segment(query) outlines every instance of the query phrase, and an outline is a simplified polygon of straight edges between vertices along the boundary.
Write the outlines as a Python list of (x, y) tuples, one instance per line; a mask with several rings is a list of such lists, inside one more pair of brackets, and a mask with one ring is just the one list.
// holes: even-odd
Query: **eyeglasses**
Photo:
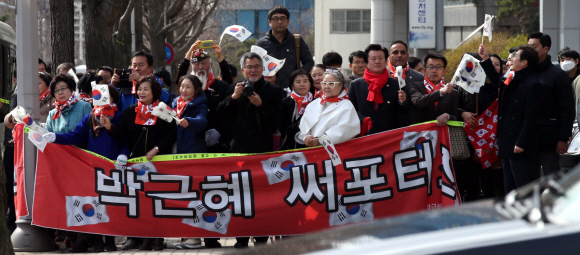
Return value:
[(63, 88), (61, 89), (57, 89), (53, 92), (56, 94), (58, 94), (62, 92), (63, 93), (70, 88)]
[(435, 70), (433, 69), (440, 70), (441, 70), (445, 67), (441, 66), (427, 66), (426, 69), (429, 70)]
[(342, 84), (342, 82), (327, 82), (323, 81), (322, 83), (321, 81), (321, 86), (325, 87), (324, 86), (331, 88), (335, 88), (337, 84)]
[(244, 67), (245, 69), (252, 70), (252, 69), (257, 70), (262, 67), (262, 65), (258, 65), (260, 64), (252, 66), (248, 65), (249, 66)]
[(281, 16), (279, 17), (274, 17), (269, 20), (274, 21), (281, 21), (283, 22), (289, 19), (285, 16)]

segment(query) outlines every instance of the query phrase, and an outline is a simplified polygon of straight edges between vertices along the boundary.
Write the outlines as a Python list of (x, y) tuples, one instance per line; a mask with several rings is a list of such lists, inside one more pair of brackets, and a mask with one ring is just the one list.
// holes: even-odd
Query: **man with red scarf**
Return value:
[(354, 106), (357, 111), (361, 124), (361, 135), (377, 133), (402, 127), (398, 117), (399, 113), (406, 113), (408, 105), (407, 99), (407, 95), (404, 91), (399, 89), (398, 81), (390, 76), (387, 67), (388, 50), (384, 47), (378, 44), (370, 44), (365, 50), (364, 60), (367, 66), (362, 79), (358, 79), (352, 82), (349, 90), (349, 97)]
[[(405, 93), (409, 95), (409, 85), (415, 82), (422, 82), (424, 78), (424, 75), (410, 68), (408, 61), (409, 61), (409, 57), (408, 46), (404, 41), (398, 40), (392, 43), (389, 50), (390, 52), (388, 64), (388, 68), (390, 77), (397, 79), (396, 74), (396, 69), (399, 65), (403, 67), (403, 73), (402, 77), (405, 81), (406, 85), (403, 89)], [(402, 126), (407, 126), (411, 124), (411, 120), (409, 114), (399, 114), (399, 120)]]
[(438, 53), (429, 53), (424, 57), (425, 69), (425, 77), (423, 81), (411, 83), (409, 88), (412, 105), (410, 109), (412, 124), (420, 123), (437, 119), (438, 126), (444, 126), (448, 120), (457, 120), (459, 115), (458, 112), (458, 93), (454, 88), (454, 84), (445, 84), (443, 77), (446, 72), (447, 61), (445, 57)]

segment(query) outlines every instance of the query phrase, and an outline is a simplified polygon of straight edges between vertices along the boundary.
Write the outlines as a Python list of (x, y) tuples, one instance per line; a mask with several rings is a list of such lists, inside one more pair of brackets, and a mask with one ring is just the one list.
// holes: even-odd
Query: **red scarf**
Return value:
[(61, 102), (55, 101), (53, 104), (56, 110), (56, 112), (53, 117), (52, 119), (55, 120), (60, 117), (61, 112), (69, 106), (74, 104), (79, 101), (78, 100), (78, 99), (73, 96), (75, 95), (71, 95), (71, 97), (65, 102)]
[(94, 115), (98, 117), (105, 116), (110, 117), (114, 117), (115, 112), (118, 111), (116, 104), (112, 103), (114, 104), (99, 106), (95, 106), (92, 111)]
[(322, 94), (323, 94), (321, 90), (315, 89), (314, 99), (320, 98)]
[(84, 101), (91, 104), (93, 103), (93, 98), (91, 97), (87, 94), (83, 92), (80, 92), (79, 94), (80, 100)]
[(183, 115), (184, 110), (189, 102), (191, 102), (195, 97), (195, 96), (189, 100), (188, 101), (184, 101), (181, 95), (180, 97), (178, 97), (176, 104), (176, 109), (175, 109), (178, 118), (182, 118), (182, 113)]
[(147, 105), (142, 104), (139, 100), (137, 106), (135, 109), (136, 115), (135, 124), (146, 126), (151, 126), (156, 124), (157, 116), (152, 115), (153, 108), (157, 106), (160, 102), (157, 100), (151, 104)]
[(50, 94), (51, 90), (50, 91), (50, 87), (48, 88), (40, 95), (39, 96), (39, 102), (41, 102), (47, 98)]
[[(389, 60), (388, 65), (388, 66), (390, 77), (397, 78), (396, 75), (396, 67), (393, 66)], [(408, 63), (407, 62), (406, 67), (403, 68), (403, 72), (402, 77), (404, 79), (406, 79), (406, 72), (410, 70), (410, 67)]]
[(505, 85), (509, 85), (513, 79), (514, 75), (515, 77), (515, 73), (514, 71), (510, 71), (508, 76), (506, 80), (504, 82)]
[(210, 87), (215, 81), (216, 80), (214, 75), (213, 70), (209, 70), (211, 71), (209, 72), (206, 85), (205, 90), (208, 90)]
[[(442, 77), (440, 82), (437, 84), (433, 84), (425, 75), (424, 84), (424, 85), (428, 94), (430, 94), (434, 91), (436, 91), (440, 89), (445, 85), (443, 77)], [(435, 107), (437, 107), (438, 103), (439, 102), (435, 102)]]
[[(344, 100), (349, 100), (348, 93), (346, 93), (342, 96), (340, 96), (340, 95), (336, 97), (327, 98), (325, 95), (321, 95), (321, 104), (330, 103), (335, 103)], [(342, 91), (341, 94), (343, 93)]]
[(389, 73), (385, 68), (385, 73), (378, 75), (372, 73), (367, 69), (366, 69), (363, 76), (365, 80), (369, 85), (368, 90), (369, 88), (369, 92), (366, 100), (379, 104), (383, 104), (383, 98), (381, 93), (381, 89), (385, 86), (388, 81), (389, 77)]
[(309, 91), (307, 95), (303, 97), (295, 93), (297, 92), (293, 91), (292, 90), (291, 96), (294, 100), (296, 102), (297, 112), (298, 116), (302, 116), (302, 115), (304, 112), (307, 105), (313, 100), (313, 95)]

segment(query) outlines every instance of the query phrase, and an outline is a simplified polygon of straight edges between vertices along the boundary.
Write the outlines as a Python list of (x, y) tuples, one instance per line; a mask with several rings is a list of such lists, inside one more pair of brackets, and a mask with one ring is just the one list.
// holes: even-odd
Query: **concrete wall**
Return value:
[(330, 1), (326, 0), (315, 0), (315, 50), (315, 63), (321, 63), (323, 54), (332, 51), (337, 51), (343, 58), (342, 69), (348, 69), (348, 55), (355, 50), (363, 50), (370, 42), (370, 32), (362, 33), (331, 34), (330, 19), (330, 9), (371, 9), (371, 0), (365, 0), (356, 1), (348, 0), (334, 0)]
[(565, 47), (569, 47), (580, 52), (580, 1), (574, 0), (540, 0), (540, 31), (549, 34), (552, 40), (552, 46), (549, 53), (552, 57), (552, 61), (557, 61), (557, 55), (560, 50)]

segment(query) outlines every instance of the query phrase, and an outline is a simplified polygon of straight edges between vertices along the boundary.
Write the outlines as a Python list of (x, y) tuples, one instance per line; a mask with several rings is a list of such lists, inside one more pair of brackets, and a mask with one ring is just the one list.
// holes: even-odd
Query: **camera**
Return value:
[(132, 83), (133, 82), (129, 81), (129, 76), (131, 75), (132, 71), (131, 69), (117, 69), (116, 72), (117, 76), (118, 74), (120, 78), (120, 82), (118, 82), (117, 87), (120, 88), (128, 88), (132, 87)]
[(244, 85), (243, 94), (247, 97), (252, 96), (254, 92), (253, 86), (246, 80), (245, 82), (244, 80)]

